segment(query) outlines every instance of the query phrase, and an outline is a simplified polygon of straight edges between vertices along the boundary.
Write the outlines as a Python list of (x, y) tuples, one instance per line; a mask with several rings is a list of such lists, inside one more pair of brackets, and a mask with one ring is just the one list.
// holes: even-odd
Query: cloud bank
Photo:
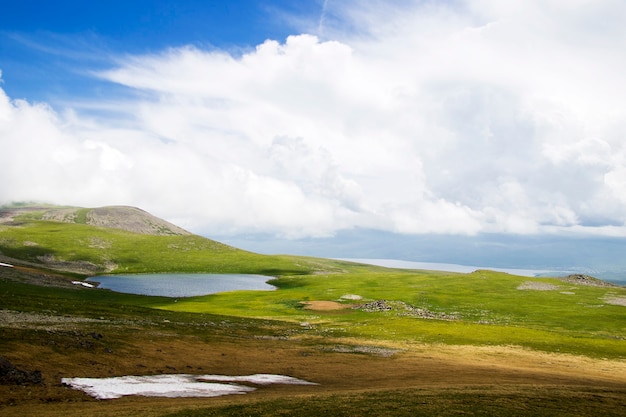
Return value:
[(435, 3), (414, 1), (392, 8), (385, 2), (324, 2), (324, 19), (311, 24), (311, 34), (292, 35), (285, 40), (269, 40), (242, 54), (187, 46), (139, 56), (120, 56), (108, 69), (92, 75), (129, 91), (124, 97), (104, 102), (79, 101), (63, 108), (11, 99), (0, 89), (1, 201), (36, 200), (91, 206), (110, 204), (134, 204), (200, 234), (268, 233), (283, 237), (328, 236), (338, 230), (359, 227), (406, 233), (584, 233), (626, 236), (626, 115), (624, 74), (626, 70), (626, 4), (619, 1), (510, 1), (470, 0)]

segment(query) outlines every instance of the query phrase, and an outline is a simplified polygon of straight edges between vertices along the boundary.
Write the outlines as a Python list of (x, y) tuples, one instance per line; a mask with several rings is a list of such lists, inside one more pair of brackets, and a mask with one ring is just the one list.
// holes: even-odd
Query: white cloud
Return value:
[[(122, 203), (137, 205), (204, 234), (267, 232), (287, 236), (326, 236), (341, 228), (372, 227), (405, 233), (552, 232), (571, 229), (624, 235), (626, 192), (625, 106), (626, 34), (626, 6), (618, 1), (510, 1), (471, 0), (447, 2), (405, 2), (393, 9), (387, 2), (324, 2), (323, 41), (311, 35), (291, 36), (283, 42), (271, 40), (240, 56), (188, 46), (151, 55), (120, 58), (114, 67), (97, 75), (137, 93), (116, 103), (84, 103), (59, 114), (47, 106), (0, 97), (0, 144), (12, 158), (0, 168), (2, 181), (0, 200), (44, 199), (61, 203), (89, 205)], [(103, 114), (88, 119), (83, 110), (101, 106)]]

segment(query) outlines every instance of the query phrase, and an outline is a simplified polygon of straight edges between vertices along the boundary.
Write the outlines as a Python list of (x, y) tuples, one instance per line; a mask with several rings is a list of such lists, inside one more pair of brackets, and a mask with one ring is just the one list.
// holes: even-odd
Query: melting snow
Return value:
[(259, 374), (244, 376), (204, 375), (175, 374), (176, 375), (128, 376), (105, 378), (63, 378), (62, 383), (83, 391), (89, 395), (98, 399), (110, 399), (119, 398), (126, 395), (137, 395), (153, 397), (211, 397), (235, 394), (244, 394), (255, 390), (254, 387), (233, 383), (237, 382), (245, 382), (257, 385), (282, 384), (313, 385), (317, 384), (287, 376), (267, 374)]
[(85, 282), (79, 281), (72, 281), (72, 284), (76, 285), (80, 285), (89, 288), (94, 288), (94, 285)]

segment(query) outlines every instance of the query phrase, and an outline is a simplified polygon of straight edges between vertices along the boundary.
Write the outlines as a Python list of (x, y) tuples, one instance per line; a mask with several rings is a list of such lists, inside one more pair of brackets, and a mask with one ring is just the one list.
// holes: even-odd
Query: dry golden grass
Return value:
[[(324, 340), (320, 338), (277, 340), (270, 338), (237, 338), (221, 337), (211, 340), (165, 332), (143, 331), (136, 334), (131, 343), (109, 353), (76, 350), (63, 351), (44, 345), (14, 343), (10, 346), (3, 346), (1, 354), (17, 365), (28, 364), (28, 368), (41, 370), (46, 384), (42, 386), (0, 386), (0, 414), (4, 416), (40, 415), (65, 417), (90, 415), (109, 416), (136, 415), (159, 416), (185, 409), (221, 407), (284, 398), (305, 398), (344, 394), (351, 395), (361, 392), (384, 392), (388, 390), (414, 390), (431, 395), (443, 394), (451, 390), (519, 393), (531, 387), (572, 395), (585, 392), (590, 388), (611, 394), (613, 399), (626, 398), (626, 364), (621, 361), (598, 360), (570, 355), (540, 353), (514, 347), (467, 347), (412, 344), (377, 344), (377, 347), (399, 349), (391, 358), (373, 354), (337, 353), (328, 346), (353, 344), (354, 340)], [(175, 399), (128, 397), (115, 400), (98, 401), (61, 385), (61, 377), (90, 376), (148, 375), (160, 373), (177, 373), (243, 375), (258, 373), (284, 374), (316, 382), (317, 386), (270, 386), (247, 395), (215, 398)], [(363, 341), (368, 347), (375, 344)]]

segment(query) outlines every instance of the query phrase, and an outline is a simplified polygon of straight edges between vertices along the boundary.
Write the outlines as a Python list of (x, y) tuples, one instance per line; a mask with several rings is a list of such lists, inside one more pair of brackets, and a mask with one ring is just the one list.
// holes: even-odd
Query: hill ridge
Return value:
[(65, 206), (34, 205), (0, 207), (0, 222), (6, 222), (13, 221), (22, 217), (26, 217), (31, 220), (42, 220), (68, 223), (85, 224), (93, 226), (113, 228), (141, 234), (161, 236), (182, 235), (192, 235), (192, 233), (167, 221), (153, 215), (144, 210), (133, 206), (119, 205), (104, 206), (95, 208), (88, 208)]

